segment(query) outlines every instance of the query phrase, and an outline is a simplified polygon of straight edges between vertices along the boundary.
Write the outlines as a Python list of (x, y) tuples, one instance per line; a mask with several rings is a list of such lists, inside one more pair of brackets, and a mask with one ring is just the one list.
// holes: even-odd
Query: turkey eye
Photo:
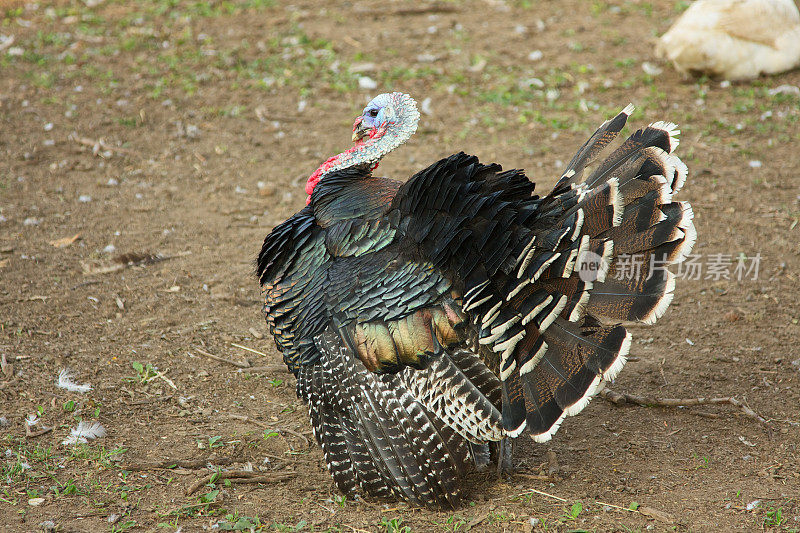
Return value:
[(370, 117), (377, 117), (378, 113), (378, 110), (376, 109), (371, 109), (368, 113)]

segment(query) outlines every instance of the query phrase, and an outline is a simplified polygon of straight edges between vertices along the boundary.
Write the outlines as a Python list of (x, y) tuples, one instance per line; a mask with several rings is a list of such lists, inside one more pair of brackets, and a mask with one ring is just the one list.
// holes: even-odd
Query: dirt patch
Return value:
[[(75, 2), (10, 11), (0, 26), (0, 67), (0, 352), (6, 358), (1, 382), (0, 521), (8, 531), (33, 531), (51, 523), (61, 531), (250, 529), (339, 531), (586, 530), (797, 530), (800, 526), (797, 407), (800, 403), (798, 276), (800, 98), (771, 88), (800, 85), (798, 71), (732, 87), (714, 80), (686, 80), (652, 57), (652, 41), (678, 14), (671, 3), (479, 2), (432, 4), (350, 2), (277, 4), (268, 0), (238, 2)], [(348, 145), (352, 120), (371, 95), (399, 89), (414, 95), (425, 110), (419, 134), (382, 164), (384, 175), (401, 178), (458, 149), (527, 171), (544, 191), (553, 184), (562, 166), (597, 125), (629, 102), (637, 104), (633, 127), (661, 119), (678, 122), (683, 132), (679, 152), (690, 167), (690, 180), (680, 195), (694, 205), (702, 273), (684, 272), (671, 311), (653, 328), (634, 328), (633, 358), (613, 387), (621, 391), (659, 397), (735, 396), (770, 421), (768, 430), (731, 408), (716, 406), (670, 409), (616, 406), (597, 399), (579, 416), (568, 420), (547, 447), (520, 440), (514, 454), (519, 473), (498, 481), (493, 474), (475, 474), (465, 507), (453, 512), (431, 512), (398, 505), (344, 500), (335, 490), (309, 430), (306, 413), (264, 327), (252, 263), (268, 230), (304, 205), (303, 183), (320, 162)], [(62, 444), (80, 421), (100, 421), (108, 434), (84, 444)], [(216, 471), (250, 469), (259, 477), (218, 478), (189, 496), (186, 489)], [(89, 393), (58, 388), (59, 371), (69, 367), (75, 385), (91, 384)], [(738, 257), (759, 255), (759, 270), (737, 278)], [(551, 450), (561, 468), (549, 474)], [(34, 415), (38, 422), (26, 430), (26, 417)]]

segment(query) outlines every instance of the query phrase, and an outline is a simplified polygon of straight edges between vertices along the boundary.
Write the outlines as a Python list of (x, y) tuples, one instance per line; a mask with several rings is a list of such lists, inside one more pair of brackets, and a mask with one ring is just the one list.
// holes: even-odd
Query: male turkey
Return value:
[[(273, 230), (265, 239), (257, 262), (267, 322), (288, 367), (297, 377), (297, 394), (307, 402), (314, 433), (336, 484), (344, 493), (404, 498), (417, 505), (453, 507), (459, 503), (459, 479), (478, 462), (485, 462), (486, 444), (529, 431), (537, 443), (549, 440), (565, 418), (583, 410), (602, 382), (613, 379), (623, 366), (631, 341), (623, 323), (652, 323), (664, 313), (673, 295), (674, 275), (663, 267), (684, 260), (696, 238), (690, 205), (671, 200), (686, 179), (687, 167), (672, 153), (678, 143), (676, 125), (659, 121), (635, 133), (585, 177), (585, 168), (620, 131), (634, 107), (630, 106), (600, 127), (574, 157), (550, 194), (540, 198), (523, 172), (480, 163), (476, 157), (461, 153), (442, 159), (403, 182), (372, 176), (380, 159), (414, 135), (420, 117), (413, 99), (403, 93), (377, 95), (354, 122), (354, 147), (328, 160), (308, 179), (308, 205)], [(635, 257), (643, 268), (622, 268)]]

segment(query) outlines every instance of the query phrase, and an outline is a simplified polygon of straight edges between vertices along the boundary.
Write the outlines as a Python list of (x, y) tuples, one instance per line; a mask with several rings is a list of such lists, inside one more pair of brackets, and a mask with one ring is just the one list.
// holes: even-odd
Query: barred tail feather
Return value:
[(557, 318), (542, 335), (546, 349), (538, 364), (529, 369), (513, 373), (504, 383), (504, 410), (504, 415), (509, 433), (519, 433), (526, 427), (536, 442), (545, 442), (553, 436), (566, 416), (574, 416), (584, 408), (597, 391), (602, 380), (613, 379), (624, 364), (630, 345), (630, 337), (623, 326), (588, 328), (580, 327), (562, 318)]
[(566, 168), (564, 173), (558, 182), (554, 190), (558, 190), (565, 185), (579, 183), (586, 166), (591, 163), (602, 150), (616, 138), (635, 109), (633, 105), (629, 104), (615, 117), (604, 122), (577, 152)]
[(461, 436), (437, 419), (411, 393), (398, 375), (379, 375), (369, 372), (336, 332), (329, 329), (314, 339), (322, 356), (321, 363), (302, 368), (298, 375), (298, 393), (308, 401), (315, 437), (322, 447), (326, 462), (339, 489), (348, 494), (359, 493), (381, 498), (393, 495), (405, 498), (414, 504), (442, 507), (456, 507), (460, 497), (460, 477), (469, 469), (472, 460), (469, 446)]
[[(582, 411), (604, 382), (614, 379), (624, 365), (632, 340), (624, 325), (628, 323), (652, 324), (664, 314), (674, 295), (675, 275), (665, 267), (685, 260), (697, 238), (690, 205), (671, 199), (686, 181), (687, 167), (672, 153), (677, 146), (679, 129), (672, 123), (656, 122), (632, 134), (581, 183), (582, 170), (623, 128), (628, 110), (602, 125), (574, 157), (552, 193), (542, 201), (540, 219), (548, 229), (544, 232), (531, 225), (535, 237), (517, 260), (517, 279), (509, 293), (508, 306), (483, 315), (485, 335), (480, 339), (501, 354), (500, 373), (502, 383), (503, 425), (508, 435), (517, 436), (526, 428), (537, 442), (549, 440), (566, 417)], [(579, 271), (589, 257), (600, 258), (594, 274)], [(644, 264), (631, 273), (626, 262), (632, 255)]]

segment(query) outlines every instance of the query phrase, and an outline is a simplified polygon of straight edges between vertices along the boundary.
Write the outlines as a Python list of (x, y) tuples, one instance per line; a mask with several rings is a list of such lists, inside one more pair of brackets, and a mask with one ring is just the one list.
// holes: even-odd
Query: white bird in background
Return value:
[(800, 14), (793, 0), (697, 0), (685, 12), (658, 41), (655, 51), (658, 55), (671, 61), (680, 72), (704, 73), (723, 77), (729, 80), (742, 80), (756, 77), (763, 73), (774, 74), (800, 66)]

